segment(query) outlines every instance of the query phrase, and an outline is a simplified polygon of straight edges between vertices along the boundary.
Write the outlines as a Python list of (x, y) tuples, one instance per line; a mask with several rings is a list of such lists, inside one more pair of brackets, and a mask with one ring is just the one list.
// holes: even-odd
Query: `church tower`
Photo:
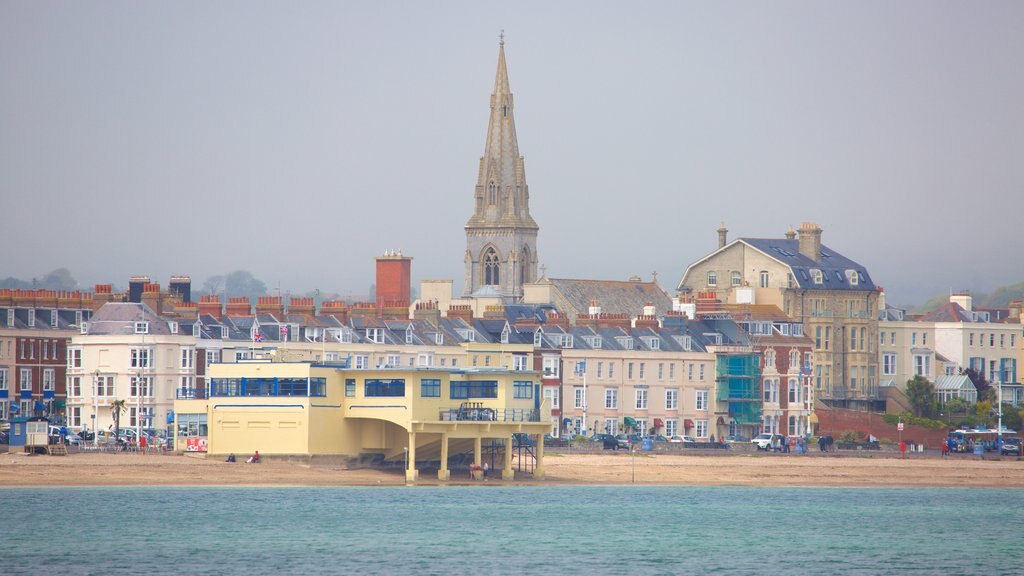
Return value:
[(529, 194), (525, 176), (524, 158), (519, 155), (513, 112), (514, 108), (513, 97), (510, 90), (502, 36), (499, 46), (498, 63), (494, 88), (490, 101), (490, 114), (484, 153), (480, 160), (478, 177), (474, 195), (474, 212), (465, 226), (467, 245), (464, 262), (465, 266), (464, 297), (475, 294), (500, 295), (508, 302), (515, 302), (523, 297), (523, 284), (537, 281), (538, 264), (536, 241), (539, 228), (531, 216), (529, 209)]

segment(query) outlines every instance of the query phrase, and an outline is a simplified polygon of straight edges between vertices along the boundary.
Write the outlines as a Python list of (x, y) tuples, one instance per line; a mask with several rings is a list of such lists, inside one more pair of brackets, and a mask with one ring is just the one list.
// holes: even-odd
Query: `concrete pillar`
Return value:
[(438, 472), (438, 479), (442, 481), (446, 481), (450, 479), (450, 469), (448, 468), (449, 448), (449, 438), (447, 433), (441, 433), (441, 449), (440, 466)]
[(407, 462), (407, 467), (405, 471), (407, 482), (414, 482), (418, 480), (418, 471), (415, 466), (415, 459), (416, 437), (415, 432), (410, 431), (408, 440), (409, 446)]
[(474, 463), (476, 466), (480, 466), (482, 462), (482, 440), (479, 436), (474, 439)]
[(545, 475), (544, 462), (544, 434), (537, 434), (536, 451), (536, 464), (534, 472), (534, 479), (544, 479)]
[(505, 451), (504, 466), (502, 472), (502, 480), (510, 481), (514, 479), (514, 471), (512, 467), (513, 438), (510, 434), (505, 439)]

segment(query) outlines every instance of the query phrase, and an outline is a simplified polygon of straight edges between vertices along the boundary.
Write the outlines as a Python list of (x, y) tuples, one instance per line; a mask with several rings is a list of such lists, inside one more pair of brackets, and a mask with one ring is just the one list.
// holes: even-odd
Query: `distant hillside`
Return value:
[[(972, 293), (973, 301), (973, 306), (983, 308), (1003, 308), (1007, 307), (1010, 301), (1024, 298), (1024, 281), (998, 288), (990, 293)], [(924, 313), (929, 311), (949, 300), (949, 295), (940, 295), (932, 298), (912, 310), (912, 313)]]

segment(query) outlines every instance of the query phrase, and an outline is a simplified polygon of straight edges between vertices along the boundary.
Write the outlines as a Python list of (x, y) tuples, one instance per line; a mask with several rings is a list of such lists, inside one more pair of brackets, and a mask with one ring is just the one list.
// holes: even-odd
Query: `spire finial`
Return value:
[(504, 44), (504, 31), (502, 28), (499, 35), (499, 42), (500, 46), (503, 46)]

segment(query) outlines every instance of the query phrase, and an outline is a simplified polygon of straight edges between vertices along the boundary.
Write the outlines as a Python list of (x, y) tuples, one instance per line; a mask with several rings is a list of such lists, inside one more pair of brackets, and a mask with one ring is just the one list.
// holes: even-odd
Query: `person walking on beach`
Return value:
[(826, 439), (824, 436), (820, 436), (818, 440), (819, 448), (820, 452), (825, 452), (826, 450)]
[(940, 448), (940, 453), (942, 457), (944, 457), (948, 455), (949, 449), (948, 442), (943, 442), (941, 443)]

